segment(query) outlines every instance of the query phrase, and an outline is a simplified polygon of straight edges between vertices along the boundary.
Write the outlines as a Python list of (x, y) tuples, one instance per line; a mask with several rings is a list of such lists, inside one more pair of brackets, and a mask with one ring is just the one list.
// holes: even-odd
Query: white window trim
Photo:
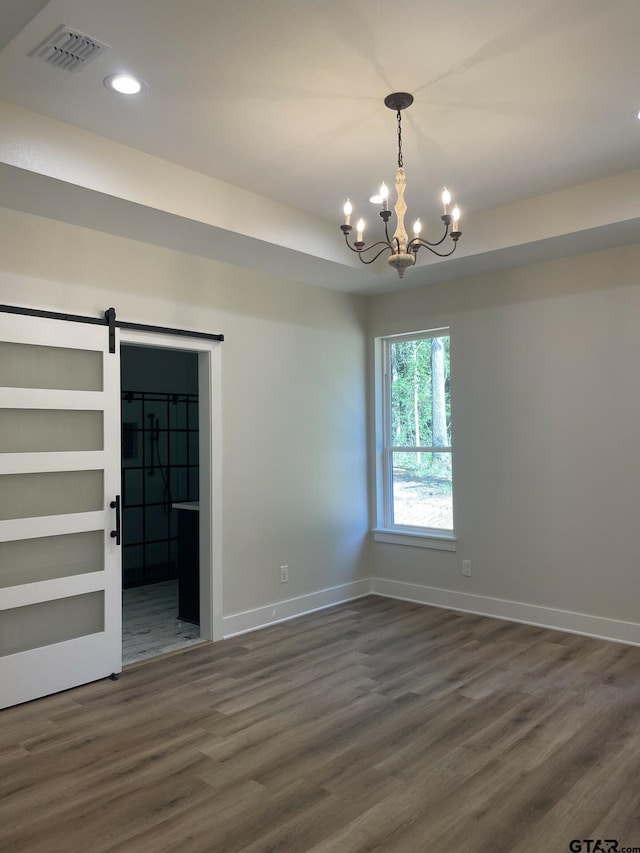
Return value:
[(387, 520), (391, 518), (391, 479), (388, 475), (389, 456), (395, 450), (412, 450), (426, 452), (452, 452), (452, 446), (440, 448), (423, 447), (419, 448), (399, 448), (388, 446), (389, 419), (385, 415), (390, 404), (390, 385), (388, 365), (388, 343), (394, 343), (446, 335), (450, 337), (450, 327), (442, 327), (407, 334), (382, 336), (375, 339), (374, 363), (375, 377), (375, 449), (376, 459), (375, 474), (376, 496), (376, 525), (372, 531), (374, 541), (390, 544), (395, 544), (440, 550), (455, 551), (457, 547), (457, 538), (455, 530), (435, 529), (388, 524)]
[(444, 533), (425, 532), (421, 530), (412, 530), (397, 528), (390, 529), (384, 528), (374, 528), (372, 532), (374, 541), (378, 542), (439, 550), (457, 551), (457, 540), (455, 536)]

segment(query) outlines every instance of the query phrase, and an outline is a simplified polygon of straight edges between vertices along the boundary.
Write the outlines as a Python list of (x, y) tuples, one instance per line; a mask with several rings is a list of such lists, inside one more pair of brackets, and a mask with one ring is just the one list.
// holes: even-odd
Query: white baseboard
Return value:
[(370, 578), (370, 592), (384, 597), (400, 599), (423, 604), (543, 627), (633, 645), (640, 645), (640, 624), (616, 620), (569, 611), (442, 589), (378, 578)]
[(370, 578), (357, 581), (278, 602), (267, 606), (223, 617), (223, 635), (225, 639), (254, 630), (281, 622), (370, 594), (371, 590)]
[(368, 578), (282, 601), (266, 606), (223, 617), (223, 635), (225, 639), (314, 612), (370, 594), (516, 622), (628, 644), (640, 646), (640, 624), (558, 609), (380, 578)]

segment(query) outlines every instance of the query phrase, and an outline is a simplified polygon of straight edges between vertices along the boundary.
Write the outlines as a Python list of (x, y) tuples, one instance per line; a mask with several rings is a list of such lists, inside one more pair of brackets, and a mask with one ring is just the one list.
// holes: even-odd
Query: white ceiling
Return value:
[[(0, 5), (0, 31), (6, 43), (0, 54), (0, 99), (246, 190), (318, 218), (323, 228), (334, 227), (336, 244), (340, 243), (341, 208), (347, 194), (372, 223), (377, 213), (366, 200), (383, 178), (392, 187), (396, 155), (395, 115), (383, 106), (384, 95), (397, 90), (412, 92), (416, 101), (404, 116), (403, 134), (409, 216), (437, 223), (439, 192), (446, 183), (464, 212), (463, 242), (485, 210), (640, 168), (640, 96), (640, 0), (394, 0), (304, 0), (49, 0), (4, 0)], [(27, 54), (62, 23), (108, 44), (111, 49), (77, 74), (55, 69)], [(397, 286), (395, 275), (356, 268), (350, 257), (337, 277), (339, 289), (368, 292)], [(118, 98), (101, 84), (106, 75), (124, 69), (144, 78), (149, 87), (139, 99)]]

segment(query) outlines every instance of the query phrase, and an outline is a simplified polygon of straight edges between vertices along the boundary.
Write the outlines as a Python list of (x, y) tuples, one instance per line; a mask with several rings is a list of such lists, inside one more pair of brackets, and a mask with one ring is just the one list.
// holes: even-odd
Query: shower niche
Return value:
[(172, 509), (172, 504), (199, 500), (198, 470), (198, 394), (143, 391), (122, 391), (122, 438), (123, 584), (125, 588), (178, 578), (178, 512)]

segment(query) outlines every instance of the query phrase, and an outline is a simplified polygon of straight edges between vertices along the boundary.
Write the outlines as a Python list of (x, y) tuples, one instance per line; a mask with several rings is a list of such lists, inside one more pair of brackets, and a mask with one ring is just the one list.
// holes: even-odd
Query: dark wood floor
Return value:
[(0, 850), (18, 853), (99, 853), (104, 850), (131, 853), (232, 853), (236, 851), (362, 851), (528, 853), (568, 851), (571, 839), (618, 838), (620, 848), (640, 845), (640, 649), (381, 598), (371, 597), (214, 645), (202, 646), (127, 670), (118, 682), (103, 681), (0, 713)]

